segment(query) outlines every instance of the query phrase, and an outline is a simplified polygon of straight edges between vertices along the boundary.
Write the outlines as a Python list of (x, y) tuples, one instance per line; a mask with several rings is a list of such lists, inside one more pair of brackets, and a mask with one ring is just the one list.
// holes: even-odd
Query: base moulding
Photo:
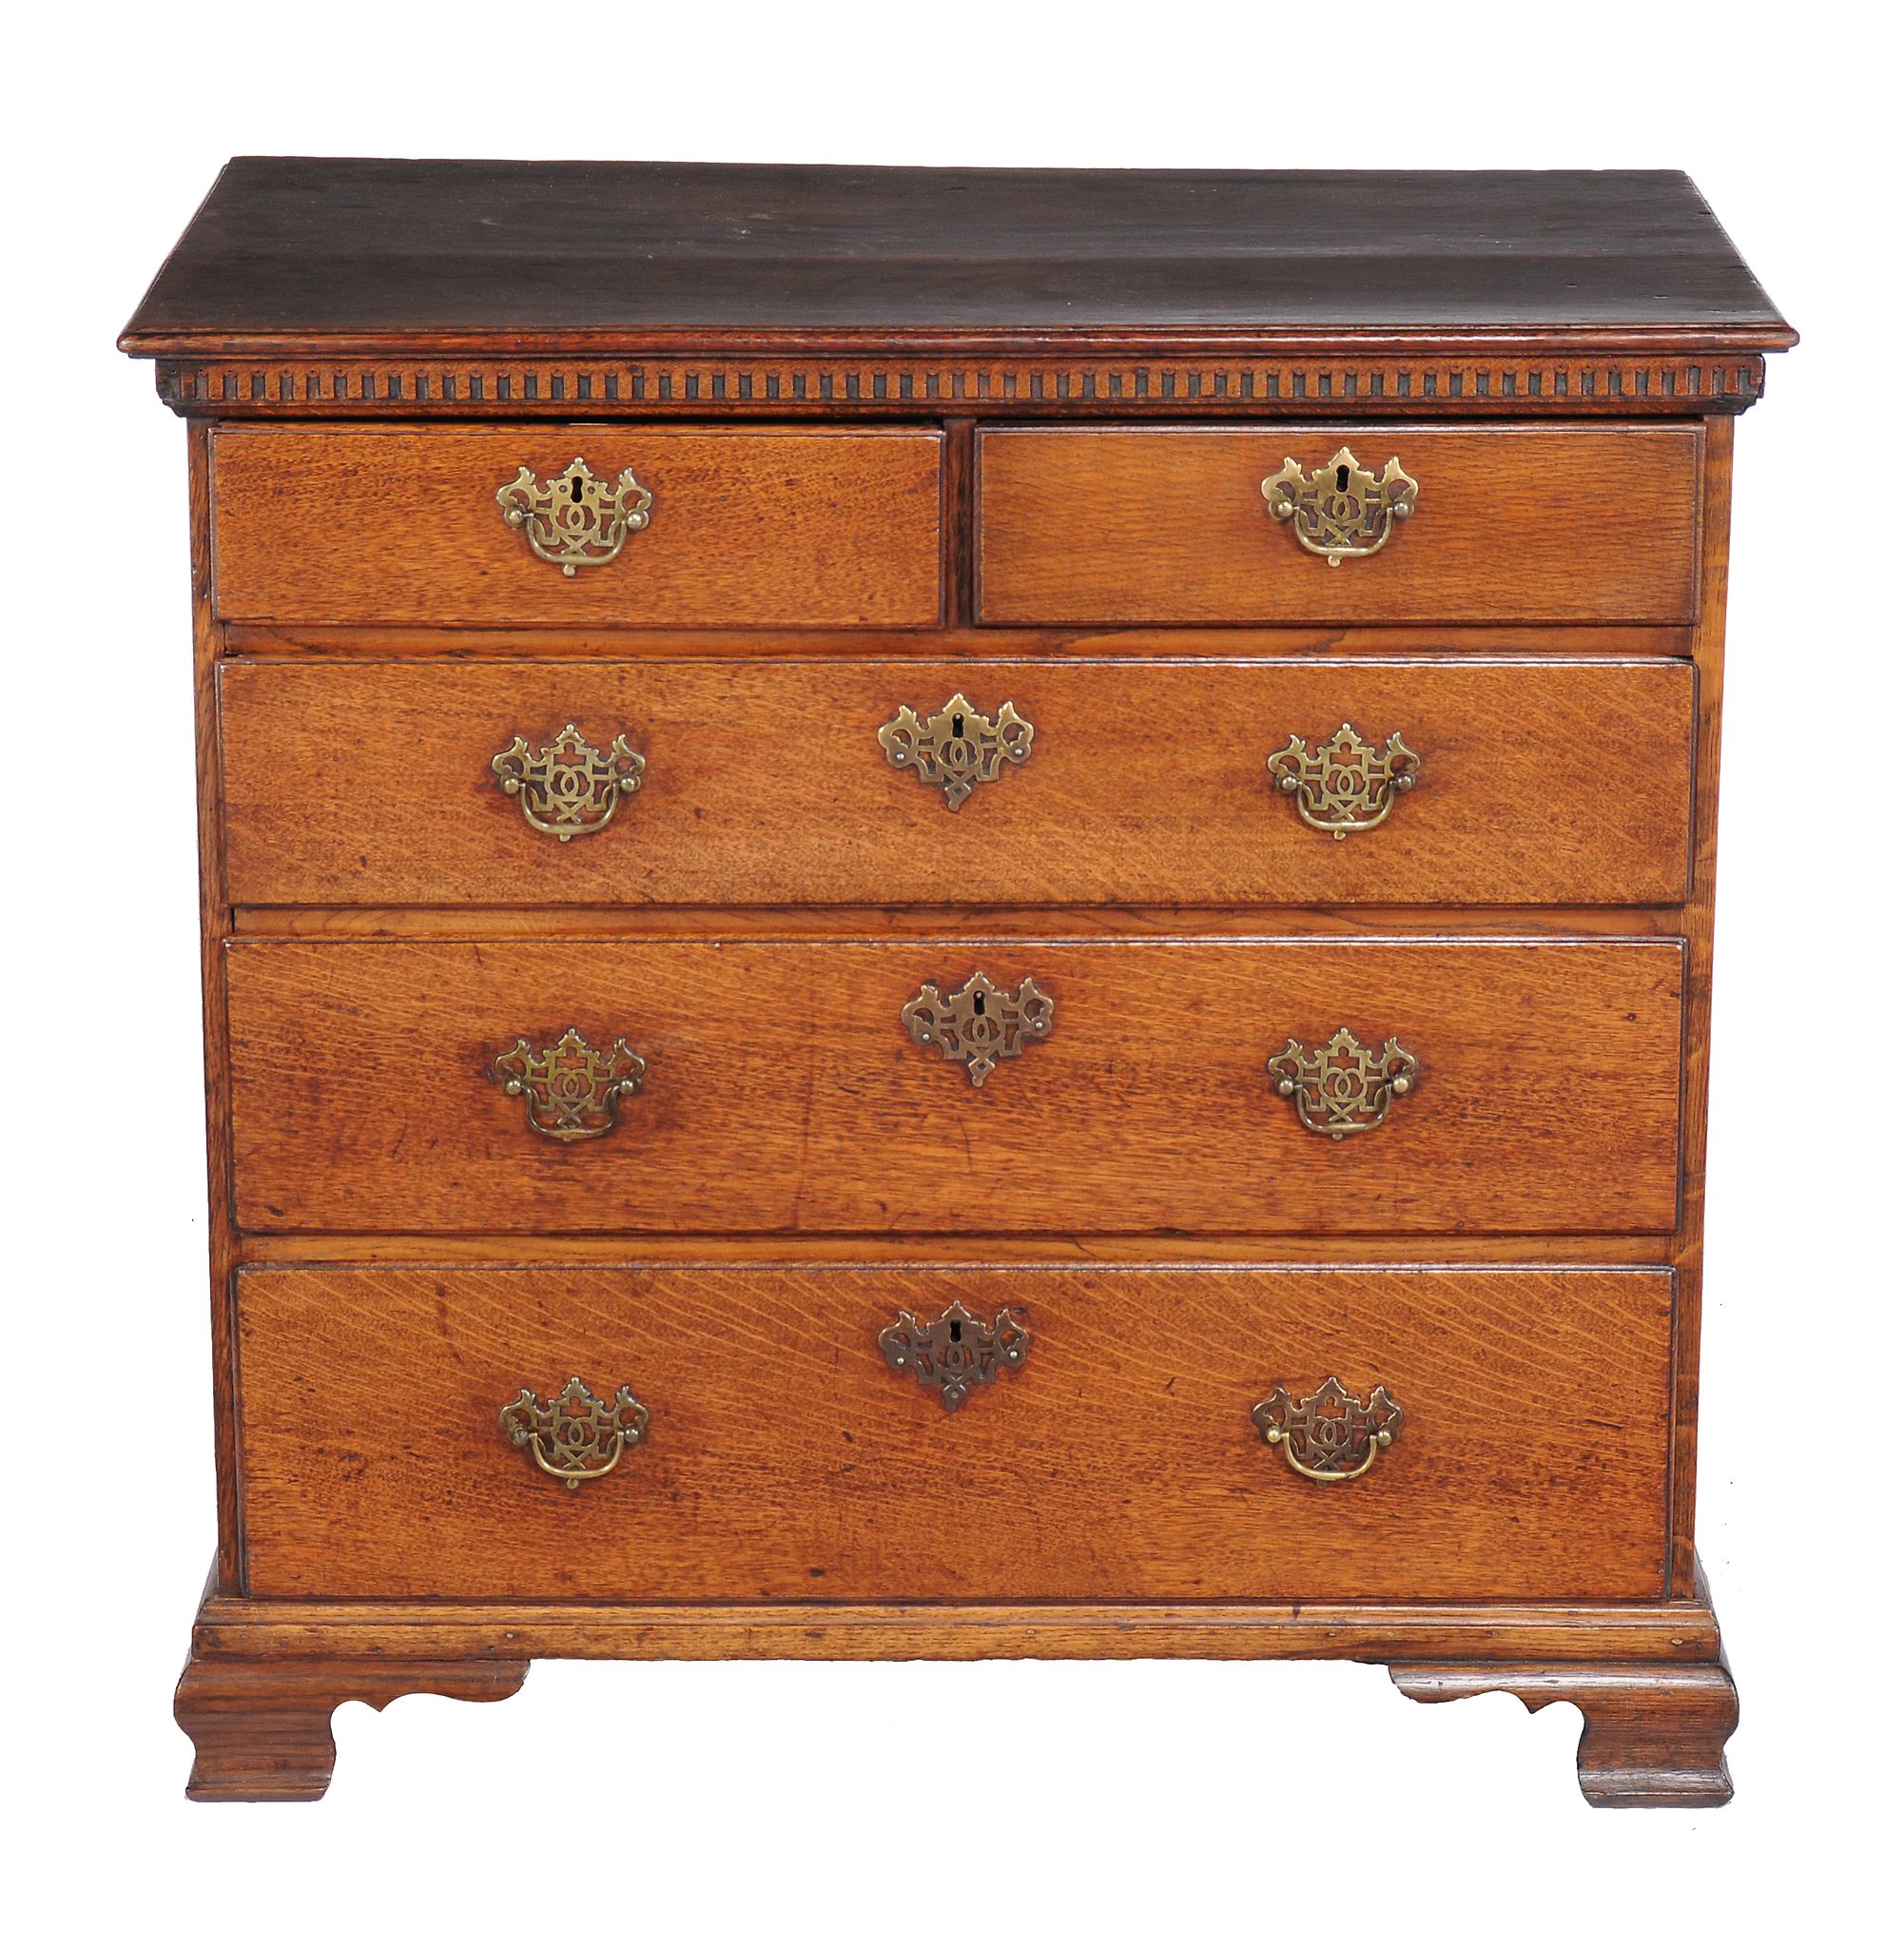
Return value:
[(1737, 1698), (1702, 1579), (1690, 1599), (1636, 1604), (1071, 1606), (949, 1605), (716, 1606), (550, 1603), (336, 1602), (264, 1600), (208, 1593), (200, 1608), (175, 1712), (197, 1750), (187, 1795), (200, 1800), (317, 1800), (328, 1786), (336, 1757), (329, 1723), (337, 1704), (358, 1699), (379, 1708), (407, 1692), (429, 1692), (480, 1703), (513, 1696), (534, 1658), (665, 1660), (1333, 1659), (1384, 1663), (1406, 1696), (1432, 1704), (1504, 1690), (1535, 1710), (1555, 1701), (1578, 1704), (1585, 1720), (1577, 1762), (1583, 1794), (1596, 1806), (1717, 1805), (1732, 1795), (1722, 1749), (1739, 1718)]

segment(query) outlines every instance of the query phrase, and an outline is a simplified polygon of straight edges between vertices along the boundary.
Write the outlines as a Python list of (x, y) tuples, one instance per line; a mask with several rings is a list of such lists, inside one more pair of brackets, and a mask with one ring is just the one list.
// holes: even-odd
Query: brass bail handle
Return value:
[(1291, 1468), (1305, 1478), (1321, 1483), (1350, 1482), (1365, 1475), (1400, 1432), (1404, 1415), (1384, 1386), (1377, 1385), (1366, 1401), (1353, 1394), (1332, 1374), (1316, 1393), (1298, 1400), (1281, 1384), (1253, 1410), (1252, 1418), (1267, 1444), (1280, 1448)]
[(537, 1051), (525, 1036), (491, 1060), (491, 1075), (506, 1095), (523, 1100), (528, 1121), (536, 1134), (565, 1143), (606, 1136), (618, 1124), (620, 1103), (642, 1086), (647, 1062), (629, 1047), (625, 1038), (618, 1037), (605, 1049), (594, 1048), (573, 1025), (553, 1043)]
[(1390, 457), (1379, 477), (1367, 470), (1346, 444), (1322, 465), (1307, 471), (1294, 458), (1286, 458), (1282, 468), (1260, 483), (1272, 518), (1290, 524), (1301, 547), (1337, 568), (1345, 558), (1372, 556), (1388, 543), (1394, 523), (1408, 518), (1415, 510), (1419, 484), (1403, 471), (1398, 457)]
[(554, 739), (537, 750), (519, 734), (491, 760), (490, 769), (502, 793), (516, 800), (527, 825), (566, 844), (575, 837), (598, 831), (609, 824), (621, 799), (641, 789), (648, 761), (618, 733), (605, 753), (590, 743), (571, 720)]
[(626, 1450), (645, 1437), (651, 1417), (648, 1409), (624, 1383), (609, 1401), (598, 1399), (579, 1376), (574, 1376), (546, 1402), (527, 1387), (499, 1412), (500, 1427), (512, 1446), (527, 1449), (537, 1469), (573, 1490), (612, 1471)]
[(564, 577), (573, 577), (579, 568), (607, 564), (619, 555), (629, 536), (647, 527), (654, 496), (625, 467), (612, 483), (596, 477), (583, 457), (577, 456), (565, 470), (543, 480), (526, 464), (495, 494), (506, 523), (523, 534), (534, 555), (560, 568)]
[(1277, 789), (1291, 798), (1303, 824), (1340, 842), (1352, 833), (1370, 831), (1384, 824), (1401, 796), (1415, 789), (1423, 760), (1393, 731), (1379, 751), (1346, 720), (1337, 731), (1312, 749), (1293, 732), (1286, 746), (1266, 758), (1267, 769)]
[(1419, 1086), (1419, 1062), (1391, 1036), (1377, 1049), (1366, 1046), (1346, 1025), (1311, 1051), (1293, 1037), (1265, 1064), (1280, 1095), (1290, 1101), (1304, 1130), (1337, 1140), (1379, 1128), (1386, 1120), (1395, 1099), (1408, 1096)]

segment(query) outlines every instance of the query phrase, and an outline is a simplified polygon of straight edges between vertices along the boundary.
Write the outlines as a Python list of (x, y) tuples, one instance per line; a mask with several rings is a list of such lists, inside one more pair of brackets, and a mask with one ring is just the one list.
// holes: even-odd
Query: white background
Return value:
[[(437, 7), (47, 9), (10, 31), (6, 394), (8, 981), (7, 1381), (9, 1917), (26, 1938), (241, 1933), (264, 1942), (433, 1941), (470, 1932), (658, 1942), (1394, 1938), (1535, 1942), (1843, 1931), (1875, 1915), (1879, 1846), (1895, 1844), (1894, 1594), (1900, 1071), (1894, 835), (1904, 816), (1898, 684), (1899, 313), (1870, 263), (1895, 255), (1898, 50), (1890, 9), (1311, 5), (1248, 8)], [(318, 1807), (188, 1807), (169, 1696), (212, 1544), (183, 430), (112, 338), (229, 152), (1083, 165), (1685, 166), (1804, 338), (1739, 428), (1723, 797), (1700, 1534), (1744, 1704), (1727, 1811), (1592, 1814), (1576, 1795), (1571, 1706), (1530, 1717), (1505, 1697), (1426, 1710), (1356, 1666), (538, 1666), (513, 1703), (342, 1708), (337, 1785)]]

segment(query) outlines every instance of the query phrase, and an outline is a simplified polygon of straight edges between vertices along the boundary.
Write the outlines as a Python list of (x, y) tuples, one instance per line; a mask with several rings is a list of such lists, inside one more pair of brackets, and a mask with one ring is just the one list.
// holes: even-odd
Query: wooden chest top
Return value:
[[(161, 360), (161, 389), (181, 411), (542, 410), (880, 410), (981, 400), (987, 413), (1042, 408), (1250, 412), (1375, 404), (1466, 410), (1714, 410), (1755, 394), (1764, 354), (1796, 340), (1689, 180), (1679, 172), (1088, 171), (242, 158), (229, 164), (126, 328), (123, 349)], [(514, 368), (419, 371), (399, 361), (446, 355), (515, 360)], [(588, 354), (608, 361), (569, 370), (534, 363)], [(860, 362), (873, 353), (917, 355), (882, 368)], [(701, 363), (672, 371), (666, 360), (687, 351)]]

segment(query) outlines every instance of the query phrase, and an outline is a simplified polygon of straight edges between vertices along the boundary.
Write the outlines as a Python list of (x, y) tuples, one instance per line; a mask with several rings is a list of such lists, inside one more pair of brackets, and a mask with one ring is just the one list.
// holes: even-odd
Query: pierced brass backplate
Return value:
[(546, 1404), (527, 1387), (500, 1412), (500, 1425), (512, 1445), (529, 1450), (537, 1469), (563, 1481), (570, 1490), (578, 1490), (583, 1481), (604, 1475), (615, 1466), (626, 1448), (640, 1442), (649, 1427), (650, 1412), (624, 1384), (607, 1404), (597, 1398), (577, 1375)]
[(947, 808), (956, 812), (978, 784), (996, 781), (1003, 764), (1023, 765), (1030, 752), (1035, 729), (1008, 700), (1000, 706), (996, 718), (984, 716), (960, 692), (923, 722), (910, 706), (904, 706), (878, 731), (879, 741), (895, 769), (915, 770), (921, 781), (942, 788)]
[(515, 478), (498, 489), (495, 497), (509, 525), (522, 531), (534, 555), (561, 568), (564, 576), (573, 576), (579, 567), (608, 563), (618, 555), (629, 535), (647, 527), (653, 496), (625, 468), (612, 486), (594, 476), (583, 458), (577, 457), (564, 471), (541, 482), (527, 465), (520, 468)]
[(1294, 458), (1286, 458), (1281, 471), (1262, 480), (1261, 490), (1273, 518), (1291, 523), (1301, 546), (1337, 567), (1345, 557), (1373, 555), (1388, 542), (1393, 523), (1412, 514), (1419, 490), (1417, 482), (1402, 471), (1398, 458), (1390, 458), (1379, 477), (1362, 467), (1347, 445), (1321, 466), (1306, 472)]
[(1379, 753), (1346, 720), (1338, 731), (1313, 751), (1294, 733), (1286, 747), (1269, 756), (1266, 766), (1280, 791), (1292, 797), (1298, 815), (1306, 825), (1339, 841), (1350, 833), (1373, 829), (1385, 822), (1399, 796), (1414, 789), (1422, 759), (1392, 732)]
[(647, 761), (618, 733), (606, 754), (588, 743), (571, 721), (552, 742), (536, 750), (519, 734), (491, 760), (491, 769), (504, 793), (516, 798), (526, 821), (535, 830), (554, 835), (561, 842), (600, 829), (610, 821), (621, 798), (641, 789)]
[(1367, 1472), (1383, 1450), (1390, 1445), (1402, 1427), (1403, 1412), (1382, 1386), (1376, 1386), (1366, 1403), (1347, 1391), (1332, 1375), (1318, 1392), (1297, 1402), (1281, 1384), (1253, 1410), (1252, 1419), (1269, 1445), (1280, 1446), (1292, 1469), (1309, 1479), (1326, 1483), (1352, 1480)]
[(524, 1098), (530, 1126), (540, 1135), (564, 1142), (604, 1136), (616, 1126), (620, 1101), (641, 1087), (646, 1064), (618, 1036), (606, 1051), (597, 1051), (572, 1025), (555, 1043), (537, 1054), (527, 1040), (519, 1037), (513, 1048), (494, 1058), (492, 1071), (507, 1095)]
[(1041, 1041), (1051, 1032), (1056, 1003), (1027, 976), (1013, 994), (1001, 989), (982, 972), (975, 972), (962, 987), (943, 999), (935, 985), (927, 983), (902, 1010), (901, 1021), (913, 1040), (923, 1046), (938, 1047), (947, 1060), (964, 1062), (973, 1086), (981, 1086), (1000, 1060), (1019, 1057), (1026, 1041)]
[(897, 1373), (911, 1372), (922, 1385), (939, 1388), (942, 1405), (949, 1412), (961, 1408), (975, 1384), (990, 1385), (1002, 1370), (1021, 1368), (1029, 1352), (1030, 1331), (1001, 1308), (989, 1325), (956, 1301), (937, 1319), (923, 1325), (908, 1312), (880, 1332), (877, 1341), (890, 1368)]
[(1344, 1026), (1311, 1055), (1297, 1040), (1290, 1039), (1285, 1049), (1266, 1062), (1281, 1095), (1291, 1099), (1304, 1129), (1337, 1140), (1377, 1128), (1388, 1117), (1392, 1098), (1408, 1094), (1415, 1085), (1419, 1063), (1390, 1037), (1377, 1054), (1364, 1045)]

